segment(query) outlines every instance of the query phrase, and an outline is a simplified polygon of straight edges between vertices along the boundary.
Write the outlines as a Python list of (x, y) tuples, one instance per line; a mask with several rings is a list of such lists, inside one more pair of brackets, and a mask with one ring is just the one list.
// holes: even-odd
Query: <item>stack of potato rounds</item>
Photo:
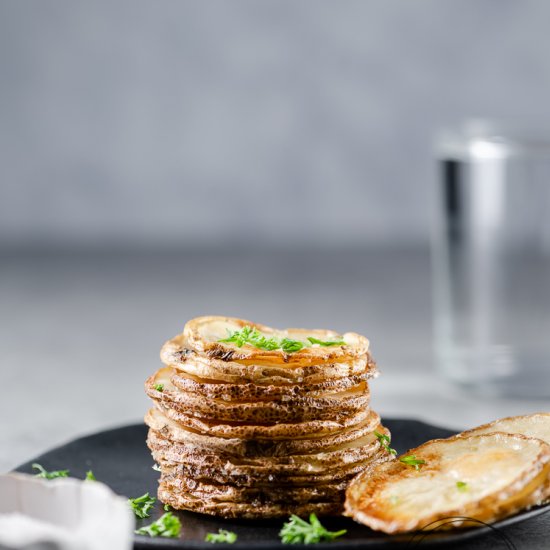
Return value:
[(332, 331), (294, 329), (278, 330), (239, 319), (222, 317), (201, 317), (188, 322), (183, 332), (162, 346), (161, 358), (165, 366), (146, 381), (146, 391), (156, 406), (147, 413), (145, 421), (150, 428), (147, 443), (161, 471), (158, 495), (160, 500), (175, 508), (228, 517), (263, 518), (286, 516), (290, 514), (338, 514), (342, 512), (345, 490), (351, 478), (368, 467), (391, 458), (378, 439), (390, 433), (380, 423), (380, 417), (369, 408), (368, 379), (376, 374), (376, 367), (369, 353), (369, 341), (356, 333), (339, 334)]

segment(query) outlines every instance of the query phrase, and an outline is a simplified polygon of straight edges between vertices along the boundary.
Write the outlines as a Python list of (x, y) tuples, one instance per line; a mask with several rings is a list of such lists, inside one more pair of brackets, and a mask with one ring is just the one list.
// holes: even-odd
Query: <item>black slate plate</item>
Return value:
[[(92, 469), (97, 479), (107, 484), (117, 493), (129, 497), (137, 497), (146, 492), (156, 495), (158, 473), (152, 469), (154, 463), (145, 442), (147, 429), (142, 423), (102, 432), (78, 439), (48, 452), (18, 467), (16, 471), (32, 473), (32, 462), (38, 462), (48, 470), (69, 469), (71, 475), (83, 479), (87, 470)], [(453, 545), (461, 542), (468, 548), (474, 538), (486, 535), (488, 540), (487, 548), (497, 547), (514, 548), (503, 529), (507, 526), (531, 518), (548, 510), (549, 506), (532, 509), (489, 527), (481, 527), (463, 531), (444, 531), (426, 537), (422, 534), (401, 536), (390, 536), (375, 532), (346, 518), (327, 518), (322, 521), (331, 530), (348, 529), (346, 536), (332, 542), (317, 544), (315, 548), (347, 549), (404, 547), (412, 547), (436, 544)], [(282, 549), (278, 534), (283, 522), (279, 520), (275, 521), (226, 520), (189, 512), (177, 512), (182, 522), (183, 528), (180, 539), (151, 538), (136, 536), (135, 549), (166, 548), (211, 549), (217, 547), (204, 542), (205, 534), (223, 528), (238, 533), (238, 541), (230, 547), (234, 550), (243, 549)], [(386, 419), (384, 423), (392, 433), (392, 445), (400, 453), (433, 438), (448, 437), (453, 431), (412, 420)], [(165, 512), (158, 502), (150, 518), (136, 522), (138, 526), (154, 521)]]

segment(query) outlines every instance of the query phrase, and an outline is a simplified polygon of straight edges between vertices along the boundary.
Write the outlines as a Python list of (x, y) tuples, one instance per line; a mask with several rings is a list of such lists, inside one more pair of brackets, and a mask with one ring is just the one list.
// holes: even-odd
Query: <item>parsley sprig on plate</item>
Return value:
[(232, 544), (236, 542), (237, 538), (237, 534), (233, 532), (222, 529), (218, 529), (218, 533), (208, 533), (205, 538), (205, 542), (209, 542), (213, 544), (218, 543), (225, 543)]
[[(238, 348), (246, 344), (250, 345), (259, 349), (271, 351), (280, 349), (286, 353), (296, 353), (309, 345), (301, 341), (288, 338), (277, 339), (274, 337), (269, 338), (262, 334), (259, 330), (254, 327), (246, 325), (240, 330), (232, 331), (227, 338), (218, 340), (218, 342), (235, 344)], [(324, 347), (333, 346), (345, 345), (344, 340), (325, 341), (312, 337), (307, 338), (311, 345), (319, 345)]]
[(166, 512), (157, 520), (146, 526), (144, 526), (139, 529), (135, 530), (135, 533), (141, 535), (147, 535), (151, 537), (158, 537), (156, 536), (171, 538), (179, 536), (182, 527), (179, 519), (170, 512)]
[(347, 530), (342, 530), (334, 532), (328, 531), (320, 522), (313, 512), (309, 517), (309, 522), (306, 521), (295, 515), (291, 515), (289, 521), (284, 524), (279, 534), (283, 544), (304, 544), (317, 543), (323, 541), (330, 541), (345, 534)]
[(33, 463), (31, 468), (38, 470), (38, 472), (35, 477), (47, 479), (64, 478), (69, 476), (69, 470), (46, 471), (44, 467), (37, 463)]
[(143, 495), (139, 497), (132, 499), (128, 499), (128, 503), (137, 517), (142, 519), (150, 517), (149, 511), (151, 510), (156, 501), (156, 498), (150, 496), (148, 492)]
[[(59, 478), (65, 478), (69, 477), (69, 469), (60, 470), (48, 471), (41, 465), (37, 463), (33, 463), (32, 468), (39, 471), (33, 476), (39, 478), (47, 479), (49, 480)], [(88, 470), (85, 475), (84, 480), (89, 481), (97, 481), (97, 480), (92, 470)]]

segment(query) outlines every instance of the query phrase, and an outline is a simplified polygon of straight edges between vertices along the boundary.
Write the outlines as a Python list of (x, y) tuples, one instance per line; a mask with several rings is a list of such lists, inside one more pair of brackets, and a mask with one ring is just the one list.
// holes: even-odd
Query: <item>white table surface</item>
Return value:
[(414, 418), (457, 429), (472, 426), (503, 416), (550, 409), (550, 400), (521, 400), (486, 398), (468, 394), (440, 380), (433, 366), (429, 255), (426, 249), (373, 249), (369, 250), (244, 252), (240, 251), (183, 252), (179, 251), (131, 254), (104, 253), (6, 254), (0, 255), (0, 296), (1, 312), (0, 351), (0, 471), (6, 471), (52, 447), (94, 431), (140, 421), (149, 404), (143, 392), (144, 379), (161, 365), (158, 356), (160, 344), (180, 331), (187, 319), (204, 314), (233, 315), (277, 326), (298, 326), (358, 331), (369, 336), (382, 375), (371, 384), (373, 408), (388, 417)]

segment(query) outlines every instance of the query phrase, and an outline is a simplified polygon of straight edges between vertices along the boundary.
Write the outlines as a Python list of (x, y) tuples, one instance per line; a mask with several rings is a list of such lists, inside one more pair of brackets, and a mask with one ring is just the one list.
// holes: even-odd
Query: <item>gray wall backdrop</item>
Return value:
[(550, 2), (506, 0), (238, 0), (152, 1), (2, 0), (0, 10), (0, 244), (9, 246), (50, 244), (113, 245), (312, 245), (321, 246), (396, 241), (428, 241), (430, 185), (433, 175), (431, 144), (436, 128), (470, 115), (547, 117), (550, 85)]

